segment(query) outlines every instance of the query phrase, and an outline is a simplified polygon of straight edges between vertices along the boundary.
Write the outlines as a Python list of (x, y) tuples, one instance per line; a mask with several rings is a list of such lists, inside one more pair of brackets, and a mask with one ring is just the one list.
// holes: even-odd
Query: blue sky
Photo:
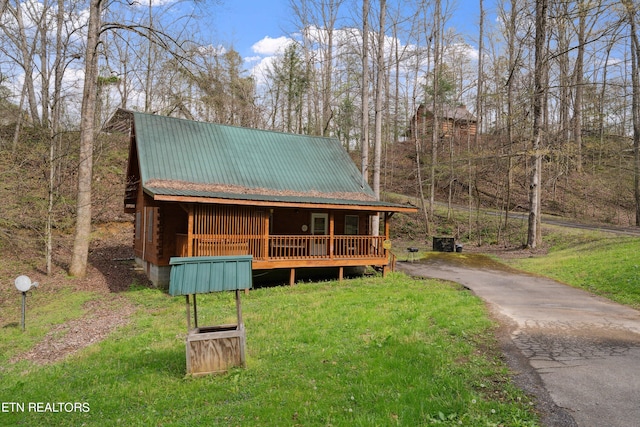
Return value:
[[(222, 5), (215, 6), (213, 10), (214, 18), (215, 34), (219, 42), (225, 46), (232, 45), (245, 60), (248, 68), (257, 65), (261, 59), (273, 55), (276, 49), (282, 45), (291, 29), (294, 25), (289, 6), (290, 0), (224, 0)], [(448, 25), (455, 26), (458, 32), (472, 37), (477, 34), (478, 20), (478, 0), (458, 0), (455, 10), (451, 15)], [(344, 8), (351, 7), (345, 2)]]
[(216, 34), (220, 41), (225, 45), (232, 44), (243, 58), (249, 58), (259, 53), (252, 50), (253, 45), (268, 36), (273, 39), (286, 35), (284, 28), (291, 25), (288, 15), (289, 11), (289, 0), (225, 0), (224, 4), (214, 9)]

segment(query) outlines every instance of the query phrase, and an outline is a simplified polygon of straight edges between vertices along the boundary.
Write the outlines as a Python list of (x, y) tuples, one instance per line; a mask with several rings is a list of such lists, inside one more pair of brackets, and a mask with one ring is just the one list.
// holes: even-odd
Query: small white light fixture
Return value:
[(24, 275), (21, 275), (16, 278), (14, 282), (15, 286), (18, 290), (22, 292), (26, 292), (30, 290), (32, 286), (33, 287), (38, 287), (38, 282), (31, 282), (31, 280), (28, 276)]
[(21, 323), (22, 331), (26, 330), (25, 329), (25, 324), (26, 302), (26, 298), (27, 292), (33, 287), (38, 287), (38, 282), (31, 282), (31, 280), (28, 276), (24, 275), (20, 275), (15, 279), (14, 284), (17, 289), (22, 293), (22, 312)]

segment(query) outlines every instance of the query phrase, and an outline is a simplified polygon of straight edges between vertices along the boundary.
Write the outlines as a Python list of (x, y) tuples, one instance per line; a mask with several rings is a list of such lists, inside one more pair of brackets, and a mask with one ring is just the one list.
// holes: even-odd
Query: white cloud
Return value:
[(245, 57), (244, 60), (246, 63), (251, 63), (259, 61), (264, 57), (257, 55), (256, 56), (253, 56)]
[(250, 73), (255, 79), (258, 86), (264, 85), (266, 81), (266, 75), (277, 55), (282, 54), (287, 46), (294, 42), (294, 40), (288, 37), (284, 36), (273, 38), (269, 36), (265, 36), (265, 37), (252, 45), (251, 49), (256, 55), (245, 58), (245, 63), (254, 65), (250, 65)]
[(271, 67), (276, 56), (268, 56), (263, 58), (258, 58), (259, 62), (251, 68), (250, 73), (254, 78), (258, 86), (264, 85), (267, 81), (267, 77), (268, 71)]
[(252, 45), (252, 51), (259, 55), (266, 56), (274, 55), (279, 52), (283, 51), (286, 46), (294, 41), (288, 37), (282, 36), (274, 38), (267, 36)]

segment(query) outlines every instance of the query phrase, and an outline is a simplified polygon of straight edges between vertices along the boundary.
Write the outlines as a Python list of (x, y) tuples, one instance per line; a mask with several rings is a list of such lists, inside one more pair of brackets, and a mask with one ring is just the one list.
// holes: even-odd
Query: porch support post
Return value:
[(290, 277), (289, 282), (290, 286), (293, 286), (295, 283), (295, 268), (291, 268), (290, 271)]
[(197, 330), (198, 326), (198, 321), (197, 308), (196, 295), (194, 292), (193, 296), (193, 300), (194, 316), (194, 321), (195, 327)]
[(334, 222), (334, 212), (330, 210), (329, 217), (329, 255), (330, 259), (334, 259), (334, 229), (335, 231)]
[(188, 210), (188, 220), (187, 243), (187, 256), (190, 257), (194, 256), (194, 244), (193, 237), (194, 215), (194, 210), (193, 205), (189, 205)]
[[(389, 213), (384, 212), (384, 231), (385, 241), (388, 241), (390, 238), (390, 220), (389, 222), (390, 217)], [(391, 255), (389, 250), (385, 248), (384, 250), (386, 261), (387, 259), (387, 264), (383, 266), (383, 277), (385, 277), (389, 269), (393, 270), (392, 266), (390, 265), (391, 261), (390, 257)]]
[(242, 366), (246, 368), (246, 361), (245, 348), (246, 344), (245, 342), (246, 338), (245, 337), (244, 326), (242, 318), (242, 313), (240, 297), (240, 293), (237, 288), (235, 291), (236, 304), (237, 316), (237, 330), (241, 331), (240, 340), (240, 355)]
[(185, 295), (186, 301), (186, 306), (187, 326), (187, 331), (189, 332), (191, 329), (191, 324), (190, 309), (189, 294)]
[(340, 281), (342, 281), (344, 276), (344, 267), (340, 266), (339, 268), (339, 272), (338, 279)]
[(270, 214), (272, 210), (266, 210), (265, 213), (264, 224), (263, 245), (262, 249), (263, 253), (263, 259), (269, 259), (269, 240), (270, 218)]
[(235, 292), (236, 305), (237, 317), (237, 322), (238, 328), (244, 328), (243, 323), (241, 306), (240, 293), (238, 289), (236, 289)]
[(388, 240), (389, 240), (390, 236), (390, 222), (389, 220), (391, 216), (389, 213), (384, 213), (384, 231), (385, 239)]

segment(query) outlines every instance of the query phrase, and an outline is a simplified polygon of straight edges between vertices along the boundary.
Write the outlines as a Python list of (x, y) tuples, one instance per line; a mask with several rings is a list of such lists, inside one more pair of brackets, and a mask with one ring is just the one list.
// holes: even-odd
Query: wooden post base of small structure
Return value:
[(199, 328), (189, 332), (186, 344), (186, 360), (187, 374), (195, 376), (227, 372), (232, 367), (246, 367), (245, 352), (245, 330), (237, 325), (222, 325), (220, 326)]
[[(188, 332), (186, 340), (186, 361), (187, 375), (199, 376), (208, 374), (223, 373), (234, 367), (246, 367), (245, 351), (246, 343), (245, 331), (242, 315), (240, 296), (240, 289), (250, 289), (252, 279), (251, 256), (243, 257), (214, 257), (174, 258), (170, 261), (172, 265), (170, 287), (170, 295), (186, 295), (186, 305)], [(197, 317), (196, 294), (224, 290), (235, 290), (237, 324), (199, 327)], [(195, 328), (191, 329), (191, 321), (189, 295), (193, 295), (194, 322)]]
[[(223, 373), (234, 367), (246, 367), (245, 350), (246, 343), (245, 330), (241, 315), (240, 290), (235, 290), (238, 324), (223, 325), (204, 327), (198, 327), (197, 320), (195, 329), (189, 329), (186, 341), (186, 360), (187, 374), (195, 376), (210, 374)], [(194, 315), (196, 312), (195, 297), (194, 293)], [(189, 308), (186, 313), (189, 317)]]

